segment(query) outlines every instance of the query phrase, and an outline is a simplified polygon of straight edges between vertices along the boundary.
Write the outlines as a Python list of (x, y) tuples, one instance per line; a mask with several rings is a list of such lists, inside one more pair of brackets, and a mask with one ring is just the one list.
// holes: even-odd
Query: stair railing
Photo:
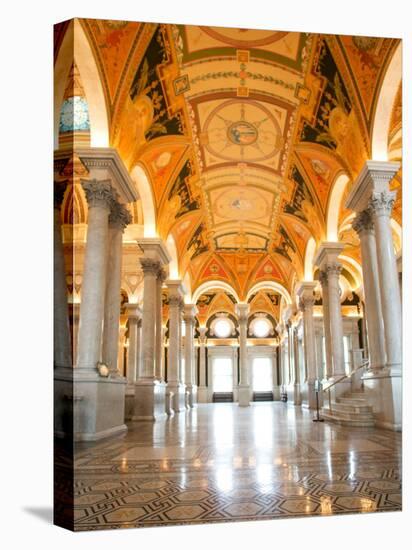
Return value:
[[(362, 347), (361, 349), (355, 349), (351, 350), (352, 366), (352, 370), (347, 374), (343, 375), (329, 384), (322, 388), (324, 393), (328, 392), (328, 400), (329, 410), (332, 411), (331, 388), (347, 379), (351, 379), (359, 371), (364, 368), (369, 366), (369, 358), (363, 357), (364, 350)], [(358, 366), (354, 366), (355, 361), (354, 359), (354, 355), (357, 351), (362, 353), (362, 359), (361, 362)]]

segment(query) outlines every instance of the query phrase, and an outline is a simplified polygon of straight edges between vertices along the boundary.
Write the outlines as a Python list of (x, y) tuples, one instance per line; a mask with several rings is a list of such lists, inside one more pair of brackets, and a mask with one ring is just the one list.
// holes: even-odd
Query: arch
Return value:
[(314, 238), (310, 237), (307, 243), (305, 251), (304, 264), (304, 281), (313, 281), (313, 261), (316, 250), (316, 242)]
[(402, 45), (400, 41), (395, 51), (387, 69), (380, 89), (375, 111), (372, 127), (372, 137), (371, 142), (372, 160), (388, 161), (388, 150), (389, 132), (392, 110), (401, 81), (402, 75)]
[(180, 279), (179, 272), (179, 268), (177, 250), (174, 238), (172, 234), (169, 234), (166, 240), (166, 247), (170, 255), (171, 259), (169, 263), (169, 278), (174, 280)]
[(90, 45), (79, 20), (75, 18), (68, 27), (60, 47), (54, 70), (54, 147), (58, 149), (60, 109), (62, 104), (68, 76), (74, 59), (79, 70), (88, 105), (90, 121), (90, 141), (91, 147), (109, 147), (109, 120), (104, 92), (96, 63)]
[(349, 181), (349, 178), (346, 173), (340, 173), (333, 184), (328, 203), (326, 225), (327, 241), (332, 242), (337, 242), (338, 238), (338, 230), (339, 216), (342, 199), (346, 186)]
[(402, 250), (402, 229), (399, 223), (393, 218), (391, 218), (390, 223), (392, 229), (397, 236), (399, 240), (399, 245), (400, 247), (397, 253)]
[(263, 281), (258, 283), (257, 283), (250, 288), (247, 294), (246, 301), (247, 302), (252, 294), (261, 290), (268, 289), (273, 290), (279, 293), (285, 300), (288, 305), (292, 303), (291, 297), (288, 291), (280, 284), (274, 281)]
[(132, 170), (130, 175), (137, 188), (142, 204), (144, 227), (144, 237), (157, 237), (155, 204), (151, 184), (144, 168), (138, 163)]
[[(346, 264), (345, 267), (348, 271), (353, 277), (359, 288), (362, 284), (362, 269), (360, 265), (357, 261), (350, 257), (345, 255), (340, 255), (339, 258), (342, 262)], [(356, 290), (355, 288), (351, 290)]]
[(192, 294), (191, 287), (191, 281), (189, 273), (187, 271), (183, 279), (183, 285), (187, 291), (184, 297), (184, 299), (185, 303), (189, 304), (193, 303), (191, 298)]
[(234, 297), (237, 303), (241, 303), (238, 295), (231, 285), (225, 282), (216, 280), (212, 280), (203, 283), (194, 291), (192, 299), (192, 303), (196, 304), (199, 297), (205, 292), (212, 289), (224, 290), (230, 294)]

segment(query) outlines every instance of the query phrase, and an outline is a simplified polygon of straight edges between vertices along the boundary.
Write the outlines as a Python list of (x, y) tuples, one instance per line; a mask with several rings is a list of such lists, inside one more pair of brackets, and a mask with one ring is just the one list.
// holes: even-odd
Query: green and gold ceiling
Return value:
[[(318, 244), (326, 238), (326, 216), (332, 185), (339, 174), (346, 173), (352, 179), (371, 155), (371, 127), (379, 89), (388, 64), (399, 41), (395, 39), (327, 35), (244, 29), (81, 19), (80, 23), (92, 48), (104, 90), (109, 118), (111, 146), (117, 148), (129, 172), (138, 164), (143, 166), (151, 182), (155, 204), (158, 235), (165, 239), (172, 233), (177, 246), (180, 275), (189, 274), (193, 291), (207, 280), (219, 280), (229, 283), (243, 300), (255, 282), (273, 280), (290, 290), (293, 282), (303, 278), (305, 246), (312, 236)], [(391, 145), (395, 150), (401, 142), (401, 96), (399, 92), (391, 122)], [(359, 247), (355, 236), (348, 230), (340, 235), (347, 244), (346, 254), (359, 261)], [(56, 27), (55, 40), (57, 52), (67, 25)], [(400, 223), (401, 209), (398, 199), (394, 215)], [(271, 301), (264, 292), (258, 299)]]

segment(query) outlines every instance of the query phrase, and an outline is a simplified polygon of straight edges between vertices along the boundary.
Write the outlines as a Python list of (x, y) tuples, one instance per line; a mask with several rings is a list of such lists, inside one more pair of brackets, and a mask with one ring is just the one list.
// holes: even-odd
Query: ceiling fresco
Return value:
[[(255, 282), (269, 280), (278, 282), (291, 292), (293, 283), (303, 277), (305, 249), (311, 236), (318, 243), (325, 239), (328, 203), (334, 181), (342, 172), (353, 178), (370, 154), (370, 126), (384, 73), (399, 41), (395, 39), (325, 35), (290, 32), (81, 19), (81, 24), (96, 60), (104, 89), (110, 120), (110, 139), (130, 171), (138, 164), (143, 166), (151, 182), (159, 236), (165, 239), (172, 233), (176, 244), (181, 278), (189, 274), (192, 292), (205, 281), (217, 280), (229, 283), (243, 301)], [(202, 295), (198, 304), (200, 317), (208, 317), (231, 298), (223, 292)], [(401, 143), (401, 95), (399, 91), (391, 122), (391, 145), (395, 158)], [(274, 319), (279, 317), (279, 295), (261, 291), (254, 297)], [(346, 231), (347, 255), (359, 259), (359, 243), (354, 235)], [(60, 46), (65, 27), (56, 29), (56, 49)], [(394, 215), (401, 223), (401, 205), (398, 197)], [(341, 208), (339, 219), (343, 223), (350, 213)]]

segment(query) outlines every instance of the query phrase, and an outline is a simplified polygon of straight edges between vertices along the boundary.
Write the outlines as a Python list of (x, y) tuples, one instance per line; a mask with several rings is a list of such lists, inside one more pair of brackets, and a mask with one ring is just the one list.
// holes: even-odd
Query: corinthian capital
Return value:
[(302, 312), (308, 311), (312, 310), (315, 303), (315, 298), (313, 297), (305, 296), (301, 296), (299, 302), (299, 307)]
[(157, 276), (159, 281), (162, 283), (167, 279), (167, 274), (163, 268), (161, 267), (160, 266)]
[(326, 270), (319, 270), (319, 280), (322, 287), (323, 288), (327, 286), (328, 282), (328, 274)]
[(374, 226), (371, 214), (367, 209), (363, 211), (358, 213), (352, 222), (352, 226), (359, 236), (362, 232), (371, 231), (374, 229)]
[(173, 295), (169, 297), (169, 307), (181, 309), (183, 305), (183, 301), (181, 297), (176, 295)]
[(100, 180), (95, 179), (91, 180), (80, 180), (85, 193), (89, 208), (96, 207), (111, 209), (117, 198), (117, 193), (111, 184), (111, 180)]
[(328, 277), (333, 276), (339, 276), (341, 272), (342, 267), (341, 264), (334, 262), (330, 262), (332, 263), (327, 264), (326, 268), (328, 276)]
[(390, 216), (392, 211), (396, 196), (396, 191), (384, 191), (382, 192), (374, 192), (369, 202), (369, 209), (372, 214), (376, 216)]
[(151, 258), (140, 258), (140, 262), (144, 275), (149, 274), (157, 275), (161, 266), (159, 261), (157, 261)]
[(109, 224), (113, 227), (119, 228), (123, 231), (127, 225), (131, 223), (132, 217), (129, 211), (126, 206), (122, 204), (117, 202), (113, 202), (110, 213), (109, 218)]

